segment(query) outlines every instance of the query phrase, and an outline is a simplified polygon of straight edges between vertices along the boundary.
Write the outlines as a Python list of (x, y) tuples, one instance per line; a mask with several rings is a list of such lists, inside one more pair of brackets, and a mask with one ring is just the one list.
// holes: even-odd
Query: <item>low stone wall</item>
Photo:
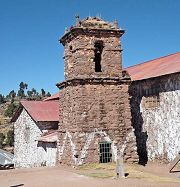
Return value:
[(132, 117), (132, 122), (134, 126), (137, 139), (138, 153), (142, 162), (147, 162), (147, 159), (152, 160), (157, 159), (170, 160), (174, 159), (180, 149), (180, 74), (172, 74), (147, 80), (134, 82), (130, 88), (131, 101)]
[(111, 142), (112, 158), (115, 162), (117, 155), (123, 155), (125, 161), (133, 162), (138, 160), (136, 149), (136, 142), (132, 126), (131, 125), (131, 117), (128, 90), (128, 82), (110, 81), (93, 81), (87, 82), (83, 81), (65, 83), (61, 85), (63, 87), (60, 93), (60, 112), (59, 135), (59, 146), (58, 144), (59, 158), (60, 162), (65, 164), (78, 165), (84, 163), (99, 162), (99, 155), (98, 144), (104, 141)]

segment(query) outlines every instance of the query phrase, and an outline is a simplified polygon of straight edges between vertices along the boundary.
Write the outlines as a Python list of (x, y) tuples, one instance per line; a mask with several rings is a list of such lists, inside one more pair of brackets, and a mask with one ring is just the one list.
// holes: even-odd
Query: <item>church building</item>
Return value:
[[(24, 167), (45, 166), (52, 166), (60, 164), (73, 165), (80, 165), (93, 162), (100, 163), (114, 162), (121, 156), (125, 162), (146, 164), (148, 160), (152, 160), (159, 159), (167, 161), (174, 159), (180, 149), (180, 52), (122, 69), (122, 57), (121, 38), (124, 34), (124, 30), (120, 29), (116, 20), (112, 23), (106, 22), (97, 17), (88, 17), (82, 20), (77, 15), (76, 20), (76, 24), (69, 29), (66, 29), (64, 34), (59, 41), (64, 47), (64, 73), (65, 81), (56, 84), (60, 92), (42, 101), (38, 102), (34, 101), (30, 101), (22, 102), (20, 107), (12, 119), (15, 123), (14, 127), (15, 135), (15, 166)], [(35, 152), (38, 154), (31, 154)]]

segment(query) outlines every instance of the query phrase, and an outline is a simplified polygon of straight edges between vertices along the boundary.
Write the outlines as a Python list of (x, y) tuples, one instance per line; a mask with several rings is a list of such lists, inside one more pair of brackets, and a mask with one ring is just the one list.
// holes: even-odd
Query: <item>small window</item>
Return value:
[(160, 103), (159, 88), (155, 87), (151, 88), (149, 88), (144, 90), (144, 96), (142, 98), (142, 107), (145, 109), (149, 109), (159, 107)]
[(99, 160), (100, 163), (105, 163), (112, 162), (112, 158), (111, 147), (111, 143), (107, 142), (102, 142), (100, 143), (99, 144), (99, 157), (100, 155)]
[(72, 45), (69, 46), (70, 51), (72, 51)]
[(95, 68), (95, 72), (102, 72), (101, 67), (101, 59), (103, 48), (103, 42), (102, 41), (99, 41), (95, 42), (94, 48), (95, 46), (94, 53), (95, 57), (94, 55)]

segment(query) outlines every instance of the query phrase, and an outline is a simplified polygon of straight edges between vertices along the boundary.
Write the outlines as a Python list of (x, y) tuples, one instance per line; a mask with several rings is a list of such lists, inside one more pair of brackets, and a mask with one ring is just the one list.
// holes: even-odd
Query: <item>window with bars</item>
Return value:
[(152, 88), (145, 89), (143, 90), (144, 94), (143, 92), (142, 103), (142, 107), (146, 109), (154, 108), (159, 107), (160, 103), (159, 89), (158, 87), (154, 87)]
[(100, 154), (99, 161), (101, 163), (107, 163), (112, 161), (111, 145), (111, 143), (107, 142), (102, 142), (100, 143), (99, 144), (99, 156)]
[(160, 105), (160, 100), (159, 96), (153, 96), (149, 97), (144, 97), (142, 100), (142, 104), (143, 108), (147, 109), (159, 107)]

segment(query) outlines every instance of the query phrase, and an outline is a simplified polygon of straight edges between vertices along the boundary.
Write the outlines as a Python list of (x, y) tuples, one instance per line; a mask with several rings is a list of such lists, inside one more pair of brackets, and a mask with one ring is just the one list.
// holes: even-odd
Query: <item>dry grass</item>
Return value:
[(85, 175), (90, 177), (101, 178), (110, 178), (115, 176), (114, 172), (115, 164), (113, 163), (109, 163), (105, 164), (101, 163), (100, 164), (96, 163), (92, 163), (90, 164), (85, 164), (81, 166), (79, 166), (78, 171), (79, 174)]
[(111, 173), (100, 173), (96, 172), (98, 173), (87, 173), (86, 176), (97, 178), (105, 178), (103, 179), (108, 178), (114, 177), (113, 176), (113, 174)]
[[(100, 164), (95, 163), (91, 164), (87, 164), (83, 165), (78, 168), (78, 173), (84, 175), (91, 177), (100, 178), (112, 178), (116, 177), (115, 168), (116, 168), (116, 164), (114, 163), (108, 163), (104, 164), (102, 163)], [(128, 175), (127, 178), (136, 179), (142, 179), (146, 181), (154, 182), (159, 183), (163, 182), (176, 183), (180, 183), (180, 180), (175, 178), (158, 176), (158, 175), (148, 172), (141, 171), (139, 168), (139, 165), (133, 164), (131, 165), (125, 165), (124, 170), (125, 168), (125, 173), (129, 174)]]
[(99, 170), (103, 169), (108, 170), (115, 170), (116, 164), (114, 163), (92, 163), (90, 164), (85, 164), (81, 166), (79, 166), (79, 169), (82, 170), (91, 170), (91, 169), (95, 170)]
[(129, 173), (128, 179), (129, 178), (142, 179), (153, 182), (179, 182), (180, 184), (180, 180), (174, 178), (166, 177), (159, 176), (155, 174), (148, 172), (140, 171), (137, 166), (133, 165), (135, 166), (126, 166), (125, 169), (126, 172)]
[(180, 162), (179, 162), (176, 167), (179, 168), (180, 168)]

